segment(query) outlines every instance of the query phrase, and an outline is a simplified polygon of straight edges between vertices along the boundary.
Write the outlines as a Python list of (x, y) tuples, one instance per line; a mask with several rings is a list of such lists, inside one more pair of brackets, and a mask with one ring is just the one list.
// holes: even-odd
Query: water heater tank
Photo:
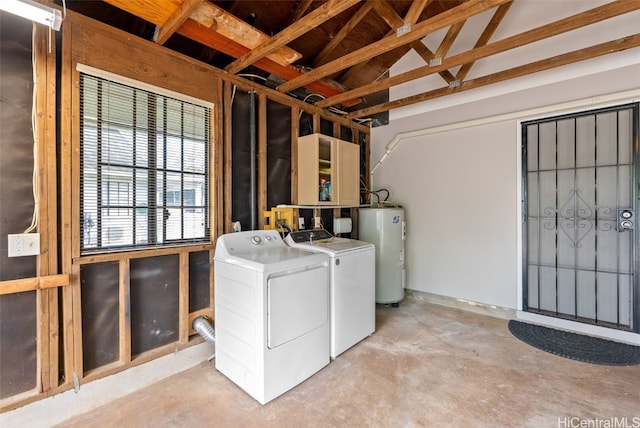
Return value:
[(396, 304), (404, 298), (405, 274), (405, 240), (406, 226), (403, 209), (395, 207), (384, 208), (360, 208), (359, 213), (359, 222), (358, 239), (375, 244), (376, 250), (376, 303), (389, 304)]

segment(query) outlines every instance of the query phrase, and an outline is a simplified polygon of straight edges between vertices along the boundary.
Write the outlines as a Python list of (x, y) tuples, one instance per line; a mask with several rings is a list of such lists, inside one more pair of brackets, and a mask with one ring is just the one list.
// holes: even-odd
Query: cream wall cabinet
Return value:
[(298, 205), (334, 205), (351, 206), (359, 204), (359, 179), (360, 175), (359, 146), (355, 144), (318, 133), (299, 137), (298, 142)]

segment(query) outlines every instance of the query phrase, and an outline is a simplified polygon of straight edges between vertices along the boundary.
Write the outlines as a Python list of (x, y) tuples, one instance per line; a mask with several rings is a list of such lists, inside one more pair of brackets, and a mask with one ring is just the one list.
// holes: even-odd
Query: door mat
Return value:
[(620, 366), (627, 366), (640, 364), (640, 346), (632, 345), (570, 332), (555, 329), (514, 320), (510, 320), (508, 326), (510, 331), (515, 337), (528, 344), (541, 350), (563, 357), (575, 360), (594, 364)]

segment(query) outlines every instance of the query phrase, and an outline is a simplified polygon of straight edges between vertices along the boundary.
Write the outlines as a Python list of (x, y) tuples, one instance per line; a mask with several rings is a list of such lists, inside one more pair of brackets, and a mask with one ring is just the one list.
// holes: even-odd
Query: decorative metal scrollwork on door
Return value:
[(548, 207), (543, 210), (545, 217), (555, 217), (544, 222), (544, 228), (548, 230), (554, 230), (557, 228), (563, 232), (565, 236), (569, 239), (571, 248), (581, 248), (580, 242), (594, 230), (609, 231), (613, 228), (610, 221), (598, 221), (598, 217), (610, 215), (613, 211), (612, 207), (604, 206), (598, 207), (595, 209), (582, 197), (578, 188), (575, 188), (569, 191), (569, 196), (559, 210), (553, 207)]

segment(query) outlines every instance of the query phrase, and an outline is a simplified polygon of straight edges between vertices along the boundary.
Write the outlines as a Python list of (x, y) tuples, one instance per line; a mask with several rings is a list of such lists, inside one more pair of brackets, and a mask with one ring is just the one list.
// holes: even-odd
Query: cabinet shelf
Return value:
[(298, 138), (298, 201), (299, 205), (312, 206), (328, 205), (332, 206), (359, 205), (359, 164), (360, 158), (358, 145), (332, 137), (320, 134), (312, 134)]

